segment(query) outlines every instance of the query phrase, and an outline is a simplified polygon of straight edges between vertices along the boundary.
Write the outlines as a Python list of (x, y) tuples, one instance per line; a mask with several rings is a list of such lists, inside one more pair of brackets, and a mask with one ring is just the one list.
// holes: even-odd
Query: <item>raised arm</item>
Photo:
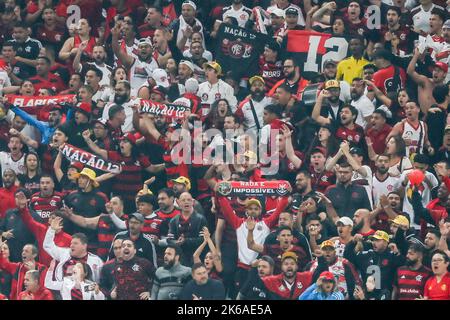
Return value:
[(326, 161), (325, 170), (330, 171), (334, 170), (335, 167), (340, 158), (343, 156), (343, 152), (342, 149), (339, 149), (335, 155), (331, 158), (330, 158)]
[(104, 159), (108, 159), (108, 151), (99, 147), (92, 141), (90, 137), (91, 133), (89, 130), (85, 130), (82, 134), (83, 137), (90, 149), (95, 153), (100, 156)]
[(328, 98), (331, 94), (326, 90), (322, 90), (316, 100), (312, 113), (311, 118), (316, 121), (319, 125), (326, 125), (331, 123), (330, 119), (324, 117), (320, 115), (321, 110), (324, 98)]
[(333, 205), (331, 200), (322, 193), (318, 192), (316, 192), (322, 200), (324, 203), (326, 207), (326, 212), (329, 219), (335, 224), (339, 219), (340, 218), (335, 209)]
[(347, 141), (343, 141), (340, 146), (340, 148), (342, 151), (348, 162), (351, 166), (353, 170), (358, 172), (360, 174), (365, 178), (367, 177), (368, 173), (366, 169), (359, 164), (357, 162), (350, 153), (350, 147), (348, 142)]
[[(289, 202), (288, 196), (284, 196), (279, 199), (278, 204), (274, 213), (268, 217), (264, 218), (263, 220), (270, 229), (272, 229), (276, 224), (278, 220), (279, 216), (286, 208)], [(291, 188), (289, 185), (289, 190), (291, 193)]]
[(101, 215), (91, 218), (87, 218), (73, 213), (73, 210), (67, 207), (65, 207), (60, 210), (65, 215), (63, 216), (84, 229), (85, 228), (95, 230), (97, 229), (99, 220), (101, 216)]
[(236, 215), (230, 204), (229, 200), (226, 197), (220, 196), (217, 199), (219, 204), (219, 208), (220, 208), (226, 221), (236, 230), (240, 225), (240, 220)]
[(292, 163), (295, 166), (296, 170), (300, 168), (302, 164), (302, 160), (296, 155), (292, 144), (292, 132), (287, 125), (283, 125), (282, 129), (281, 129), (286, 141), (286, 154), (288, 158)]
[(74, 38), (72, 37), (68, 39), (67, 39), (64, 44), (59, 53), (59, 58), (62, 60), (69, 60), (70, 58), (75, 56), (77, 52), (77, 48), (73, 48), (74, 46)]
[(201, 263), (201, 261), (200, 256), (207, 244), (207, 242), (205, 238), (204, 240), (196, 250), (193, 255), (193, 262), (196, 263)]
[(39, 143), (35, 140), (34, 140), (25, 134), (13, 128), (11, 128), (9, 132), (11, 136), (18, 136), (21, 140), (24, 143), (28, 146), (34, 149), (38, 149), (39, 145)]
[(62, 229), (62, 219), (61, 217), (57, 217), (52, 220), (50, 227), (47, 230), (44, 240), (43, 245), (44, 250), (54, 259), (58, 261), (61, 261), (63, 257), (65, 252), (70, 249), (65, 250), (67, 249), (65, 248), (61, 248), (57, 246), (56, 245), (54, 241), (55, 235), (57, 231)]
[(420, 54), (420, 53), (417, 47), (414, 51), (414, 54), (407, 68), (407, 73), (413, 80), (415, 82), (420, 86), (425, 86), (428, 80), (429, 79), (425, 76), (420, 74), (415, 71), (417, 61), (418, 61)]
[(76, 54), (74, 58), (73, 65), (72, 63), (73, 68), (76, 72), (80, 72), (82, 68), (81, 61), (81, 57), (83, 52), (86, 48), (88, 43), (87, 39), (86, 41), (81, 42), (77, 49)]
[[(57, 178), (58, 182), (62, 182), (61, 181), (64, 176), (64, 174), (61, 168), (62, 158), (62, 153), (59, 151), (55, 160), (54, 165), (53, 165), (56, 178)], [(60, 148), (61, 151), (61, 148), (65, 145), (63, 145)]]
[(111, 29), (112, 40), (111, 45), (114, 53), (122, 63), (129, 70), (135, 61), (135, 58), (134, 58), (126, 53), (126, 52), (122, 50), (119, 44), (119, 35), (120, 31), (116, 25), (115, 27)]
[(397, 135), (401, 135), (402, 133), (402, 122), (398, 122), (400, 123), (395, 124), (388, 136), (387, 135), (386, 142), (389, 141), (390, 138)]
[(12, 107), (11, 110), (12, 111), (26, 121), (27, 123), (28, 124), (35, 127), (43, 134), (47, 128), (47, 126), (43, 123), (34, 118), (26, 112), (21, 109), (17, 107)]
[(252, 250), (261, 254), (264, 252), (264, 246), (255, 242), (254, 240), (253, 231), (255, 227), (256, 223), (256, 222), (253, 217), (248, 217), (246, 222), (247, 230), (248, 228), (247, 241), (247, 247), (251, 250)]

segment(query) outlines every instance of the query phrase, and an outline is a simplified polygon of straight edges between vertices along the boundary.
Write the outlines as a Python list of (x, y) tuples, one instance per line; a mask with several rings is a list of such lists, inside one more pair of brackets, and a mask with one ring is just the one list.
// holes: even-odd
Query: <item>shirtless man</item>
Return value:
[(429, 78), (416, 72), (415, 69), (416, 63), (420, 56), (419, 50), (416, 47), (413, 57), (410, 62), (407, 69), (407, 73), (418, 85), (418, 94), (419, 104), (421, 109), (424, 114), (426, 114), (431, 106), (436, 103), (435, 99), (434, 99), (432, 94), (434, 87), (444, 84), (444, 81), (447, 75), (448, 69), (448, 65), (442, 62), (436, 62), (433, 68), (432, 74), (432, 78)]

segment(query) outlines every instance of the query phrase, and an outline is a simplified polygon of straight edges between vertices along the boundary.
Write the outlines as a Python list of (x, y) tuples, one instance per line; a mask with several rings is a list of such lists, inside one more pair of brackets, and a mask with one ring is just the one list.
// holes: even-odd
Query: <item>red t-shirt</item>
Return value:
[(35, 91), (35, 95), (38, 95), (39, 91), (39, 89), (46, 89), (50, 88), (51, 89), (57, 93), (66, 89), (65, 85), (61, 79), (57, 76), (51, 73), (48, 73), (47, 79), (44, 78), (37, 75), (31, 78), (30, 79), (34, 87)]
[(7, 210), (12, 209), (16, 207), (15, 199), (14, 195), (17, 188), (16, 186), (12, 186), (10, 189), (4, 188), (0, 188), (0, 219), (4, 219)]
[(450, 274), (448, 271), (444, 276), (438, 284), (436, 276), (431, 277), (425, 284), (424, 297), (426, 297), (430, 300), (450, 300)]
[[(37, 292), (33, 293), (26, 291), (22, 291), (18, 296), (18, 300), (54, 300), (53, 295), (50, 290), (49, 290), (45, 288), (40, 288)], [(29, 298), (27, 299), (26, 297), (28, 296)]]
[(383, 154), (386, 148), (386, 137), (388, 136), (392, 129), (392, 127), (387, 124), (386, 123), (380, 131), (375, 131), (372, 127), (367, 130), (366, 134), (371, 140), (373, 144), (373, 148), (376, 154)]
[[(399, 91), (400, 87), (394, 88), (393, 77), (394, 79), (395, 69), (393, 65), (386, 68), (378, 70), (373, 76), (373, 82), (385, 95), (387, 91)], [(406, 79), (406, 72), (401, 68), (398, 67), (401, 81), (401, 87), (405, 87)]]

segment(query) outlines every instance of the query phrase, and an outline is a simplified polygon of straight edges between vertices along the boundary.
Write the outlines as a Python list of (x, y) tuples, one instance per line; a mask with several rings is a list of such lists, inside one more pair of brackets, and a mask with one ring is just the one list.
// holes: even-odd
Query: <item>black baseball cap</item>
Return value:
[(350, 154), (359, 156), (363, 157), (364, 155), (364, 154), (361, 148), (356, 147), (352, 147), (350, 150)]
[(285, 15), (294, 15), (298, 16), (299, 14), (298, 10), (292, 7), (289, 7), (287, 10), (286, 8)]
[(269, 41), (265, 46), (273, 51), (274, 51), (278, 53), (280, 52), (281, 48), (279, 44), (277, 43), (279, 42), (273, 41)]

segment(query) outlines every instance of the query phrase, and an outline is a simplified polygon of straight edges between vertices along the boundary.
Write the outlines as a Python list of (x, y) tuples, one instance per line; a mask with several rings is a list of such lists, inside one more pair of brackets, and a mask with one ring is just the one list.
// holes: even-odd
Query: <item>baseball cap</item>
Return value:
[(182, 176), (179, 177), (175, 179), (170, 180), (175, 183), (184, 184), (189, 192), (190, 188), (191, 190), (191, 183), (189, 178)]
[(331, 248), (335, 249), (335, 247), (333, 241), (330, 240), (326, 240), (322, 242), (320, 246), (320, 249), (323, 249), (327, 247), (331, 247)]
[(187, 5), (191, 6), (194, 10), (197, 10), (197, 6), (196, 5), (193, 1), (187, 0), (183, 2), (182, 5), (183, 7), (183, 5)]
[(350, 154), (359, 156), (363, 157), (364, 155), (364, 154), (361, 148), (356, 147), (352, 147), (350, 150)]
[(152, 46), (152, 42), (150, 38), (148, 37), (144, 38), (142, 38), (138, 40), (138, 46), (142, 44), (143, 44), (147, 45)]
[(63, 108), (61, 105), (57, 104), (51, 104), (49, 107), (49, 111), (54, 111), (56, 110), (61, 112), (62, 114)]
[(77, 104), (75, 108), (76, 110), (81, 112), (88, 116), (91, 114), (92, 109), (92, 105), (89, 103), (85, 102), (81, 102)]
[(325, 89), (336, 88), (340, 88), (340, 84), (338, 80), (329, 80), (325, 82), (325, 87), (324, 87)]
[(377, 230), (370, 238), (372, 239), (383, 240), (387, 242), (389, 242), (389, 236), (386, 232), (381, 230)]
[(330, 64), (332, 64), (336, 66), (337, 64), (337, 62), (331, 59), (328, 59), (324, 61), (323, 66), (324, 67), (325, 67)]
[(135, 218), (137, 220), (142, 223), (144, 223), (144, 216), (140, 213), (137, 212), (130, 214), (128, 218), (128, 220), (131, 220), (131, 218)]
[(279, 8), (275, 8), (270, 14), (271, 15), (276, 15), (274, 16), (285, 18), (285, 12), (284, 10)]
[(434, 67), (437, 67), (446, 73), (448, 72), (448, 65), (446, 63), (439, 61), (435, 63)]
[(250, 87), (255, 81), (261, 81), (264, 85), (265, 83), (265, 82), (263, 78), (261, 76), (255, 75), (256, 76), (252, 76), (249, 80)]
[(155, 80), (157, 86), (161, 86), (167, 88), (171, 85), (170, 84), (168, 80), (168, 76), (166, 71), (162, 69), (158, 68), (156, 69), (154, 69), (151, 77)]
[(97, 118), (99, 119), (95, 119), (92, 123), (94, 124), (99, 123), (105, 127), (107, 126), (107, 120), (102, 118)]
[(444, 29), (445, 28), (450, 28), (450, 19), (449, 19), (444, 22), (446, 23), (444, 23), (442, 28)]
[(290, 258), (294, 259), (297, 263), (298, 260), (298, 257), (294, 252), (288, 251), (284, 253), (283, 252), (281, 259), (282, 263), (285, 259)]
[(124, 134), (120, 139), (121, 140), (128, 140), (131, 144), (135, 145), (136, 143), (136, 138), (133, 134), (129, 132), (129, 133)]
[(403, 226), (409, 227), (409, 220), (403, 215), (397, 215), (395, 219), (390, 219), (390, 221), (398, 225)]
[(334, 274), (329, 271), (325, 271), (320, 274), (319, 278), (322, 278), (326, 280), (333, 281), (335, 280)]
[(193, 71), (194, 71), (195, 68), (193, 63), (191, 61), (187, 60), (181, 60), (179, 63), (179, 65), (183, 64), (185, 65)]
[(344, 225), (345, 226), (352, 226), (352, 228), (354, 224), (352, 220), (348, 217), (341, 217), (336, 223), (336, 225), (340, 223)]
[(249, 207), (251, 205), (256, 205), (260, 208), (262, 208), (260, 201), (254, 198), (250, 199), (247, 199), (245, 203), (245, 207)]
[(70, 167), (74, 168), (79, 172), (81, 172), (83, 170), (84, 166), (82, 163), (78, 162), (74, 162), (70, 164), (69, 167), (70, 169)]
[(167, 94), (167, 89), (164, 87), (160, 85), (158, 85), (156, 86), (151, 89), (151, 93), (154, 93), (159, 94), (164, 98)]
[(199, 85), (198, 81), (194, 78), (190, 78), (185, 81), (185, 88), (186, 92), (191, 93), (197, 93), (199, 89)]
[(285, 10), (285, 15), (297, 15), (298, 17), (299, 13), (298, 10), (292, 7), (290, 7)]
[(219, 63), (215, 61), (212, 61), (207, 63), (206, 62), (205, 67), (209, 67), (213, 69), (217, 72), (218, 75), (221, 75), (222, 73), (222, 69)]

